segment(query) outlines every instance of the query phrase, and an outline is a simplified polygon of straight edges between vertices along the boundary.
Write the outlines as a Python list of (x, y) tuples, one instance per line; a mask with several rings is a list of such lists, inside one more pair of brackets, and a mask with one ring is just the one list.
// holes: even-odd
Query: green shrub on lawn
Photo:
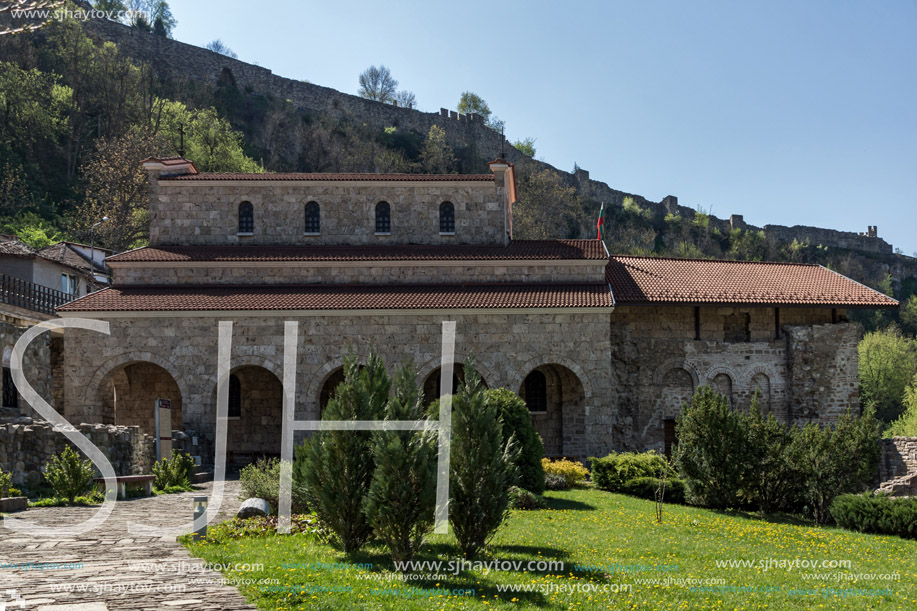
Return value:
[[(628, 495), (655, 501), (657, 492), (660, 488), (661, 479), (653, 477), (637, 477), (626, 482), (620, 487), (619, 492)], [(683, 480), (675, 478), (670, 478), (665, 480), (665, 487), (663, 495), (663, 501), (667, 503), (685, 504), (685, 484)]]
[(565, 458), (552, 461), (546, 457), (541, 460), (543, 470), (546, 476), (557, 475), (565, 479), (566, 487), (569, 488), (577, 485), (584, 481), (589, 474), (589, 470), (585, 468), (581, 462), (568, 460)]
[(867, 533), (895, 535), (905, 538), (917, 539), (917, 497), (905, 498), (895, 498), (882, 494), (875, 495), (865, 494), (844, 494), (836, 497), (830, 507), (830, 513), (840, 527)]
[[(240, 500), (251, 498), (261, 498), (269, 503), (274, 514), (278, 514), (279, 508), (280, 482), (280, 471), (281, 463), (279, 458), (262, 458), (242, 468), (240, 472)], [(291, 495), (291, 514), (302, 514), (308, 512), (308, 506), (304, 497), (302, 488), (293, 484)]]
[(510, 507), (514, 509), (526, 510), (541, 509), (546, 506), (544, 499), (540, 496), (518, 486), (514, 486), (509, 489), (509, 497)]
[(93, 476), (92, 462), (88, 460), (82, 460), (76, 452), (68, 445), (61, 454), (52, 456), (46, 467), (45, 477), (53, 488), (57, 496), (72, 504), (77, 496), (88, 490), (92, 482)]
[(173, 449), (169, 458), (164, 458), (154, 463), (151, 469), (155, 477), (153, 487), (160, 490), (176, 487), (182, 487), (186, 491), (191, 490), (191, 478), (194, 474), (195, 466), (194, 459), (187, 453)]
[(545, 475), (541, 463), (544, 456), (543, 442), (534, 427), (530, 412), (524, 401), (515, 393), (506, 388), (485, 390), (485, 401), (494, 404), (500, 413), (504, 443), (512, 436), (519, 451), (516, 465), (519, 475), (518, 486), (537, 495), (545, 490)]
[(545, 488), (548, 490), (567, 490), (570, 488), (565, 477), (556, 473), (545, 473)]
[(661, 476), (667, 467), (667, 463), (665, 457), (655, 452), (651, 451), (642, 453), (614, 453), (602, 458), (590, 458), (592, 471), (592, 480), (597, 487), (613, 492), (620, 492), (626, 482), (639, 478), (655, 478)]
[(12, 481), (11, 474), (5, 473), (0, 468), (0, 498), (5, 498), (10, 495), (10, 490), (12, 485)]

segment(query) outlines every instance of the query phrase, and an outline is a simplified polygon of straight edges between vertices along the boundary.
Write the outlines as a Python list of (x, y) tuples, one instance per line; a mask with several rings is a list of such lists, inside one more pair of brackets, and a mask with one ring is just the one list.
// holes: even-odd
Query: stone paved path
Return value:
[[(0, 527), (0, 609), (34, 611), (185, 610), (224, 610), (253, 609), (233, 586), (223, 584), (220, 573), (203, 569), (202, 560), (193, 557), (171, 537), (155, 538), (134, 536), (127, 532), (127, 522), (141, 522), (156, 526), (173, 526), (191, 520), (193, 496), (210, 495), (212, 483), (205, 483), (195, 492), (118, 501), (112, 514), (102, 528), (76, 537), (51, 539), (25, 536)], [(33, 508), (15, 515), (37, 523), (60, 527), (86, 520), (96, 508), (76, 507), (62, 508)], [(222, 506), (216, 521), (231, 518), (239, 506), (237, 481), (227, 481)], [(30, 563), (82, 563), (82, 568), (43, 570), (21, 566)], [(16, 596), (25, 601), (22, 607)]]

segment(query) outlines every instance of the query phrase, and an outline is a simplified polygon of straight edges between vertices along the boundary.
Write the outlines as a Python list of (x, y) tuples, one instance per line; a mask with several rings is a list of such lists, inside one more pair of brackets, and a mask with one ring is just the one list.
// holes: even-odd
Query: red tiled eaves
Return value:
[(450, 181), (467, 182), (494, 181), (494, 174), (442, 174), (438, 175), (424, 174), (403, 174), (393, 173), (387, 174), (365, 173), (197, 173), (193, 174), (171, 175), (159, 177), (161, 181), (383, 181), (387, 182), (396, 181), (425, 182), (434, 181), (439, 182)]
[(664, 304), (669, 303), (775, 305), (882, 308), (898, 306), (898, 301), (819, 265), (780, 263), (702, 260), (621, 256), (611, 256), (606, 269), (606, 280), (611, 286), (616, 304), (624, 305)]
[(338, 286), (330, 285), (251, 287), (253, 286), (109, 288), (83, 297), (58, 308), (59, 312), (190, 311), (348, 310), (423, 309), (564, 308), (609, 308), (613, 301), (605, 284), (572, 284), (568, 285), (383, 285)]
[(608, 256), (599, 240), (534, 240), (530, 241), (513, 241), (507, 246), (452, 245), (352, 246), (175, 246), (147, 247), (119, 254), (107, 259), (108, 263), (133, 262), (221, 262), (350, 261), (375, 261), (496, 260), (604, 260)]

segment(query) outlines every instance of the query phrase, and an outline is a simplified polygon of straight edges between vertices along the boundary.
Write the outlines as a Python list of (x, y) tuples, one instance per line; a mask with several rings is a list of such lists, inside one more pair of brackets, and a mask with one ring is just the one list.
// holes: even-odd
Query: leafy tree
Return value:
[(445, 174), (454, 172), (456, 163), (454, 155), (451, 148), (446, 142), (446, 135), (445, 130), (437, 125), (432, 125), (425, 140), (421, 154), (421, 163), (426, 173), (441, 174)]
[(367, 99), (383, 102), (391, 102), (395, 97), (398, 85), (398, 81), (393, 78), (388, 68), (382, 64), (377, 68), (374, 64), (360, 74), (359, 79), (360, 87), (357, 94)]
[(206, 44), (205, 48), (225, 56), (235, 59), (238, 57), (236, 53), (219, 39), (216, 39)]
[[(376, 466), (366, 500), (366, 515), (376, 534), (388, 546), (394, 561), (411, 560), (433, 528), (434, 517), (437, 454), (436, 437), (433, 432), (395, 431), (382, 431), (373, 434), (372, 455)], [(404, 366), (395, 376), (391, 397), (385, 408), (385, 421), (423, 420), (425, 413), (422, 394), (418, 390), (415, 371), (409, 366)]]
[(541, 461), (544, 456), (543, 443), (533, 424), (529, 410), (525, 403), (517, 394), (506, 388), (485, 390), (485, 401), (496, 406), (501, 419), (504, 443), (512, 442), (519, 449), (518, 458), (515, 464), (519, 475), (518, 486), (530, 492), (540, 494), (544, 491), (545, 476)]
[[(519, 239), (573, 238), (582, 235), (587, 222), (584, 213), (584, 206), (574, 187), (566, 185), (558, 173), (549, 169), (537, 170), (532, 164), (517, 164), (517, 199), (513, 209), (513, 237)], [(594, 227), (594, 218), (590, 224)]]
[(81, 460), (72, 447), (66, 446), (61, 454), (52, 456), (46, 467), (45, 477), (51, 485), (58, 496), (67, 500), (71, 505), (75, 498), (87, 490), (92, 483), (93, 475), (92, 461), (88, 460)]
[(528, 137), (514, 142), (513, 145), (518, 151), (529, 157), (534, 158), (536, 153), (535, 144), (535, 138)]
[[(353, 553), (365, 544), (373, 531), (364, 509), (375, 470), (372, 433), (365, 431), (351, 431), (333, 430), (319, 432), (297, 450), (297, 459), (302, 466), (294, 471), (303, 478), (299, 484), (304, 487), (308, 504), (319, 517), (333, 532), (346, 553)], [(384, 415), (390, 382), (381, 359), (373, 353), (365, 367), (361, 368), (353, 357), (346, 358), (344, 364), (345, 380), (336, 389), (323, 414), (323, 420), (378, 420)]]
[(917, 437), (917, 375), (915, 375), (910, 384), (906, 387), (903, 401), (904, 411), (899, 418), (894, 421), (885, 432), (885, 437), (903, 436), (910, 437)]
[(822, 427), (812, 421), (796, 434), (790, 453), (796, 469), (804, 475), (803, 498), (809, 514), (820, 524), (826, 522), (830, 516), (828, 509), (833, 499), (840, 494), (860, 491), (873, 479), (879, 460), (879, 429), (873, 408), (866, 408), (861, 417), (854, 417), (849, 411), (840, 417), (835, 427)]
[(514, 466), (518, 452), (513, 443), (504, 441), (497, 404), (486, 401), (483, 387), (474, 366), (468, 363), (465, 370), (465, 380), (453, 400), (453, 430), (451, 454), (449, 519), (465, 559), (473, 558), (487, 543), (508, 516), (509, 498), (508, 491), (517, 478)]
[(746, 498), (764, 512), (774, 512), (787, 510), (794, 506), (802, 494), (803, 474), (792, 460), (791, 455), (795, 434), (799, 429), (793, 425), (789, 426), (779, 422), (771, 412), (765, 415), (761, 412), (758, 395), (756, 391), (746, 418), (748, 446), (744, 459), (749, 466), (743, 485), (743, 490)]
[(129, 4), (132, 15), (131, 25), (148, 32), (170, 38), (177, 23), (166, 0), (129, 0)]
[(690, 405), (685, 405), (676, 422), (679, 451), (677, 463), (678, 470), (685, 479), (690, 498), (706, 506), (714, 508), (724, 508), (736, 506), (739, 502), (740, 491), (747, 474), (747, 438), (742, 414), (732, 409), (726, 396), (715, 393), (709, 386), (700, 386), (692, 397)]
[(900, 308), (899, 314), (899, 318), (903, 329), (912, 336), (917, 335), (917, 295), (911, 295)]
[(874, 405), (879, 419), (889, 423), (900, 415), (905, 388), (917, 372), (917, 341), (902, 335), (899, 329), (893, 326), (882, 330), (867, 333), (858, 345), (859, 361), (859, 374), (861, 401), (863, 405)]
[(65, 235), (51, 222), (41, 217), (37, 212), (20, 212), (16, 216), (0, 218), (0, 233), (15, 234), (19, 239), (35, 249), (40, 249), (66, 239)]
[(475, 113), (480, 115), (484, 118), (485, 122), (489, 122), (492, 113), (487, 103), (478, 94), (468, 91), (466, 91), (461, 94), (457, 109), (460, 114), (470, 114)]
[(393, 100), (398, 106), (411, 109), (417, 108), (416, 98), (413, 92), (406, 90), (401, 90), (394, 95)]
[(127, 7), (123, 0), (94, 0), (93, 7), (97, 10), (109, 14), (116, 15), (121, 14), (127, 11)]

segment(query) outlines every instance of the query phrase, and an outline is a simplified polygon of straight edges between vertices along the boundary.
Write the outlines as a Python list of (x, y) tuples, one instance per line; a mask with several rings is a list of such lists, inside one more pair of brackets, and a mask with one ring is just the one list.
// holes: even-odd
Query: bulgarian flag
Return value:
[(601, 240), (603, 237), (603, 230), (605, 222), (604, 201), (601, 206), (599, 215), (597, 223), (597, 240)]

